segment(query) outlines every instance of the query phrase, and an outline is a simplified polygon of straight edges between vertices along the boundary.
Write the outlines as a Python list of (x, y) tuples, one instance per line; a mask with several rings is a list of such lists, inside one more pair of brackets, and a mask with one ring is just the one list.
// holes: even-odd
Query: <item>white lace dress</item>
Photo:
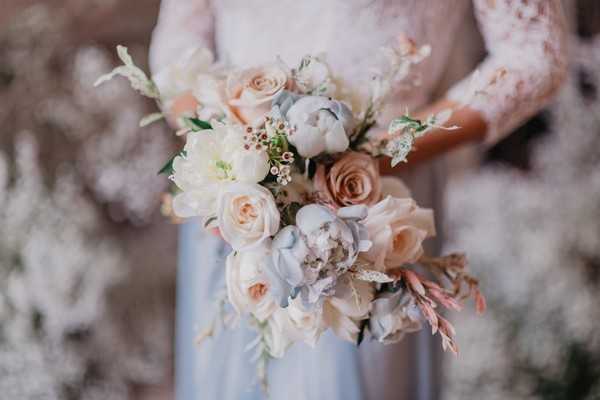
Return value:
[[(359, 89), (368, 77), (379, 47), (393, 43), (401, 32), (419, 42), (432, 45), (432, 54), (420, 67), (421, 87), (408, 93), (398, 90), (394, 102), (387, 107), (381, 122), (407, 108), (413, 110), (427, 104), (452, 58), (458, 31), (472, 3), (489, 55), (479, 67), (476, 79), (468, 77), (453, 86), (446, 96), (458, 100), (477, 92), (469, 106), (481, 112), (488, 124), (487, 143), (493, 143), (516, 127), (545, 104), (557, 89), (565, 68), (565, 30), (560, 0), (186, 0), (163, 0), (158, 24), (154, 33), (151, 51), (151, 66), (156, 72), (188, 47), (204, 45), (213, 49), (218, 56), (242, 67), (270, 61), (279, 54), (289, 65), (295, 65), (304, 54), (325, 53), (334, 71)], [(378, 399), (434, 399), (438, 397), (440, 380), (438, 342), (425, 331), (391, 347), (366, 342), (358, 348), (326, 334), (314, 350), (302, 344), (293, 347), (284, 360), (274, 360), (270, 369), (271, 399)], [(234, 400), (263, 398), (260, 389), (253, 384), (254, 367), (243, 347), (254, 338), (251, 331), (244, 329), (226, 333), (207, 342), (199, 349), (194, 346), (194, 336), (211, 318), (214, 293), (224, 285), (223, 260), (228, 250), (221, 241), (204, 233), (195, 221), (183, 226), (181, 230), (177, 319), (176, 386), (178, 399), (213, 399)], [(419, 203), (435, 208), (440, 221), (439, 203), (442, 196), (443, 165), (435, 163), (420, 167), (409, 176), (407, 181)]]

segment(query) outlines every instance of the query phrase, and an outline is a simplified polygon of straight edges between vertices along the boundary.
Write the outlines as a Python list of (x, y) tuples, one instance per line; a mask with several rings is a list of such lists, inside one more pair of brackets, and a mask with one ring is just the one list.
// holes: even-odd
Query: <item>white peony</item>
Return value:
[(229, 301), (238, 313), (250, 312), (260, 321), (265, 321), (278, 307), (274, 300), (269, 293), (269, 286), (264, 273), (264, 263), (269, 261), (269, 244), (264, 244), (252, 250), (241, 252), (232, 251), (226, 259), (226, 276), (227, 290)]
[(173, 164), (173, 174), (172, 179), (181, 191), (173, 199), (173, 209), (176, 215), (182, 218), (196, 216), (210, 217), (215, 215), (217, 197), (223, 186), (235, 181), (254, 183), (261, 181), (269, 172), (268, 156), (266, 152), (253, 149), (244, 150), (243, 133), (241, 127), (221, 124), (213, 120), (213, 129), (188, 133), (183, 155), (175, 157)]
[(416, 262), (423, 254), (422, 242), (427, 238), (435, 235), (434, 219), (432, 210), (418, 207), (414, 200), (410, 198), (396, 198), (390, 196), (369, 208), (368, 216), (363, 222), (373, 246), (368, 251), (361, 254), (363, 258), (374, 263), (376, 270), (384, 271), (388, 268), (398, 267), (406, 263)]
[(293, 130), (288, 139), (297, 149), (300, 155), (307, 158), (314, 157), (322, 153), (337, 153), (345, 151), (349, 145), (349, 136), (352, 132), (354, 125), (353, 115), (349, 108), (340, 102), (319, 96), (307, 96), (299, 99), (287, 110), (286, 117)]
[(237, 182), (223, 187), (219, 195), (217, 216), (218, 224), (222, 236), (236, 251), (247, 250), (257, 246), (279, 231), (280, 215), (273, 196), (269, 190), (257, 184)]

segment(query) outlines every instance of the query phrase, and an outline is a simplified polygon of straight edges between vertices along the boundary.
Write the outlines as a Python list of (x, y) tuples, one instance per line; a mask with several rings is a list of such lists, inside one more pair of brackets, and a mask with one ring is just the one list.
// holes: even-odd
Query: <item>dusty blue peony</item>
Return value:
[(286, 306), (290, 297), (300, 296), (305, 306), (310, 307), (316, 304), (325, 296), (333, 295), (338, 276), (348, 270), (355, 262), (360, 252), (368, 250), (370, 246), (366, 230), (360, 221), (366, 217), (367, 210), (365, 206), (356, 206), (339, 209), (338, 214), (324, 206), (312, 204), (300, 209), (296, 215), (296, 226), (289, 226), (281, 230), (274, 238), (272, 250), (272, 264), (266, 273), (270, 281), (271, 292), (281, 306)]

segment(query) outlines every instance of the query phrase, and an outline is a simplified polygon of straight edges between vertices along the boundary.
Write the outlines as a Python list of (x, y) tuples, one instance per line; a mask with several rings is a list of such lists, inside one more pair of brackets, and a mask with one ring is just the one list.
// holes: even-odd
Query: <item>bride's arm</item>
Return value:
[[(211, 0), (162, 0), (157, 23), (152, 35), (149, 57), (150, 67), (153, 75), (157, 73), (170, 64), (176, 61), (189, 50), (202, 47), (210, 49), (214, 52), (214, 16), (211, 5)], [(167, 115), (167, 119), (173, 126), (177, 126), (176, 119), (181, 115), (196, 109), (197, 103), (191, 93), (182, 93), (169, 104), (168, 109), (163, 110)]]
[(153, 73), (157, 72), (184, 53), (187, 49), (197, 47), (206, 47), (214, 51), (214, 19), (210, 0), (162, 0), (157, 24), (154, 30), (150, 47), (150, 66)]
[[(461, 129), (454, 131), (434, 131), (416, 140), (416, 150), (408, 158), (410, 163), (423, 161), (465, 143), (482, 141), (492, 145), (533, 115), (553, 97), (563, 80), (566, 69), (566, 28), (560, 0), (473, 0), (477, 19), (489, 54), (473, 74), (457, 84), (448, 92), (447, 96), (419, 112), (417, 116), (424, 116), (448, 107), (457, 107), (447, 125), (457, 125)], [(381, 166), (389, 171), (389, 159)]]

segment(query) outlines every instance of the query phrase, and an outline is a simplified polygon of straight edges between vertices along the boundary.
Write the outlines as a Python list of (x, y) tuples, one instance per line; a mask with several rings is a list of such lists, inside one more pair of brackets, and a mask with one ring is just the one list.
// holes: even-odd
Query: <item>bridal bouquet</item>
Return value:
[[(135, 89), (158, 102), (161, 112), (143, 118), (141, 125), (166, 117), (179, 128), (176, 134), (185, 136), (185, 146), (162, 169), (174, 183), (172, 209), (177, 218), (201, 217), (206, 228), (216, 229), (232, 249), (225, 266), (227, 300), (238, 316), (248, 316), (257, 330), (256, 350), (260, 376), (264, 379), (266, 363), (271, 357), (280, 358), (293, 343), (304, 342), (314, 346), (323, 332), (330, 328), (339, 338), (359, 344), (367, 336), (384, 344), (400, 341), (406, 333), (420, 330), (424, 321), (441, 336), (443, 348), (456, 352), (453, 326), (439, 313), (439, 306), (460, 311), (462, 299), (473, 295), (480, 313), (486, 306), (475, 279), (465, 272), (465, 256), (457, 254), (434, 258), (424, 254), (423, 242), (435, 235), (433, 210), (419, 207), (399, 178), (379, 176), (378, 157), (389, 156), (393, 165), (406, 160), (416, 138), (435, 128), (441, 128), (450, 112), (434, 115), (423, 121), (404, 115), (392, 121), (386, 135), (378, 136), (371, 131), (392, 89), (402, 81), (408, 89), (417, 79), (410, 68), (428, 55), (430, 48), (416, 46), (405, 38), (394, 47), (382, 49), (383, 62), (365, 85), (366, 95), (359, 96), (330, 70), (323, 57), (305, 56), (294, 69), (279, 61), (245, 70), (215, 63), (209, 50), (195, 49), (150, 79), (134, 64), (125, 47), (117, 48), (124, 65), (98, 80), (99, 84), (119, 74), (128, 78)], [(204, 333), (210, 337), (217, 323)]]

